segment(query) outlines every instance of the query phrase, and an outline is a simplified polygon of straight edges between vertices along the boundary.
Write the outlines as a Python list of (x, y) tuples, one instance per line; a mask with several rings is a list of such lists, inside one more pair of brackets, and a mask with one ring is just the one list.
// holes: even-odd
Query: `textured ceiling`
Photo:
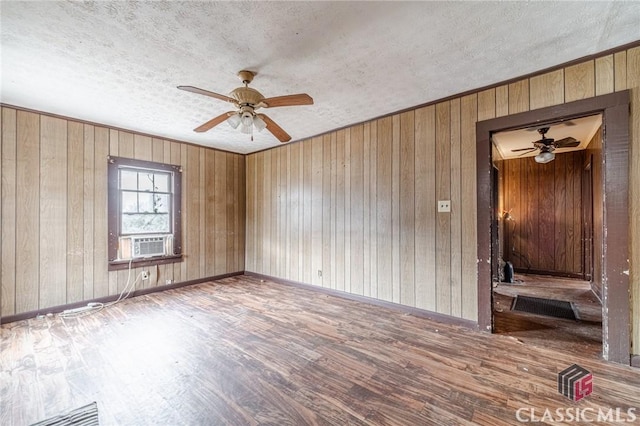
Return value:
[(314, 97), (315, 105), (263, 110), (297, 140), (416, 105), (505, 80), (640, 39), (640, 2), (19, 2), (0, 2), (2, 76), (0, 97), (5, 103), (242, 153), (251, 152), (280, 144), (268, 131), (255, 135), (255, 141), (224, 123), (201, 135), (191, 129), (230, 109), (227, 103), (175, 89), (179, 85), (190, 85), (225, 94), (240, 84), (235, 74), (243, 68), (259, 72), (252, 85), (266, 97), (305, 92)]

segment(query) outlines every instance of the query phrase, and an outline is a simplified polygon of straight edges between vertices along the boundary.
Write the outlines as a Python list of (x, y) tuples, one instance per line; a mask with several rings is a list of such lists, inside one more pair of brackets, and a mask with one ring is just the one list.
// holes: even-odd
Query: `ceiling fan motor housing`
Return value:
[(240, 105), (248, 105), (252, 106), (257, 107), (260, 102), (265, 98), (261, 93), (254, 89), (247, 87), (238, 87), (231, 92), (230, 95), (232, 98), (237, 100)]

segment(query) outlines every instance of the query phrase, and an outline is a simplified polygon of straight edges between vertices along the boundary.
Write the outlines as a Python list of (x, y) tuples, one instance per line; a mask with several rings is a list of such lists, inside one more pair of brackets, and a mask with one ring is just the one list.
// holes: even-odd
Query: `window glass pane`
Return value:
[(150, 233), (170, 233), (169, 214), (122, 214), (122, 228), (121, 232), (125, 234)]
[(120, 170), (120, 189), (126, 189), (137, 190), (137, 177), (138, 173), (133, 171), (125, 170)]
[(168, 213), (169, 211), (169, 196), (166, 194), (154, 194), (155, 207), (155, 211), (153, 212), (162, 213)]
[(149, 193), (138, 193), (138, 202), (139, 212), (154, 213), (153, 196), (155, 194)]
[(154, 180), (155, 190), (155, 191), (162, 192), (169, 192), (169, 175), (167, 174), (155, 174)]
[(135, 192), (122, 191), (122, 211), (124, 212), (133, 213), (138, 211), (137, 202), (137, 193)]
[(138, 173), (139, 177), (139, 190), (142, 191), (153, 191), (153, 186), (154, 188), (153, 182), (154, 174), (151, 172), (140, 172)]

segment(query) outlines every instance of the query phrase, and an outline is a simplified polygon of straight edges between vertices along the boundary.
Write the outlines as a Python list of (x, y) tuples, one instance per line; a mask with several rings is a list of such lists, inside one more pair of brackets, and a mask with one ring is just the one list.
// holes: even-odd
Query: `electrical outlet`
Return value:
[(439, 200), (438, 202), (437, 209), (438, 207), (438, 212), (449, 212), (451, 211), (450, 200)]
[(166, 284), (168, 285), (172, 284), (172, 281), (174, 280), (170, 279), (166, 279)]
[(320, 270), (318, 270), (317, 274), (319, 275), (317, 276), (321, 278), (322, 276), (322, 271)]
[(142, 280), (146, 280), (149, 279), (149, 271), (143, 271), (142, 270), (141, 275)]

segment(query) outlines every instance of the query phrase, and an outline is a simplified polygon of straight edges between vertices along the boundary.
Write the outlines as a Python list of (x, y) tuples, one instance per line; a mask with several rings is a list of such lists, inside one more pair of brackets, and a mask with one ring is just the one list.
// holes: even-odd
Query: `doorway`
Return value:
[[(529, 344), (560, 349), (576, 347), (579, 352), (598, 358), (602, 352), (602, 315), (600, 283), (591, 280), (592, 251), (589, 246), (593, 239), (588, 236), (593, 227), (593, 198), (602, 203), (601, 197), (591, 197), (592, 157), (602, 158), (602, 114), (597, 115), (545, 124), (537, 124), (532, 127), (493, 134), (493, 204), (493, 209), (498, 212), (496, 229), (497, 240), (493, 242), (498, 260), (492, 258), (492, 263), (498, 267), (493, 283), (493, 303), (494, 333), (508, 335)], [(597, 182), (595, 188), (601, 187), (601, 168), (595, 167)], [(564, 309), (543, 309), (549, 305), (561, 305)], [(543, 152), (551, 153), (550, 160), (539, 155)]]
[[(478, 325), (483, 330), (494, 331), (493, 298), (493, 283), (496, 253), (494, 227), (498, 226), (498, 218), (501, 212), (495, 210), (491, 195), (495, 190), (495, 175), (491, 139), (495, 133), (535, 126), (540, 124), (560, 122), (602, 113), (604, 139), (602, 151), (602, 194), (606, 194), (600, 206), (603, 221), (599, 229), (604, 230), (601, 245), (594, 244), (593, 257), (601, 250), (602, 269), (600, 273), (594, 270), (592, 278), (603, 283), (602, 290), (602, 356), (607, 360), (630, 365), (630, 328), (629, 277), (621, 272), (629, 269), (628, 258), (628, 183), (629, 115), (629, 92), (625, 91), (560, 105), (479, 122), (476, 127), (477, 143), (478, 222)], [(594, 234), (600, 225), (594, 224)]]

